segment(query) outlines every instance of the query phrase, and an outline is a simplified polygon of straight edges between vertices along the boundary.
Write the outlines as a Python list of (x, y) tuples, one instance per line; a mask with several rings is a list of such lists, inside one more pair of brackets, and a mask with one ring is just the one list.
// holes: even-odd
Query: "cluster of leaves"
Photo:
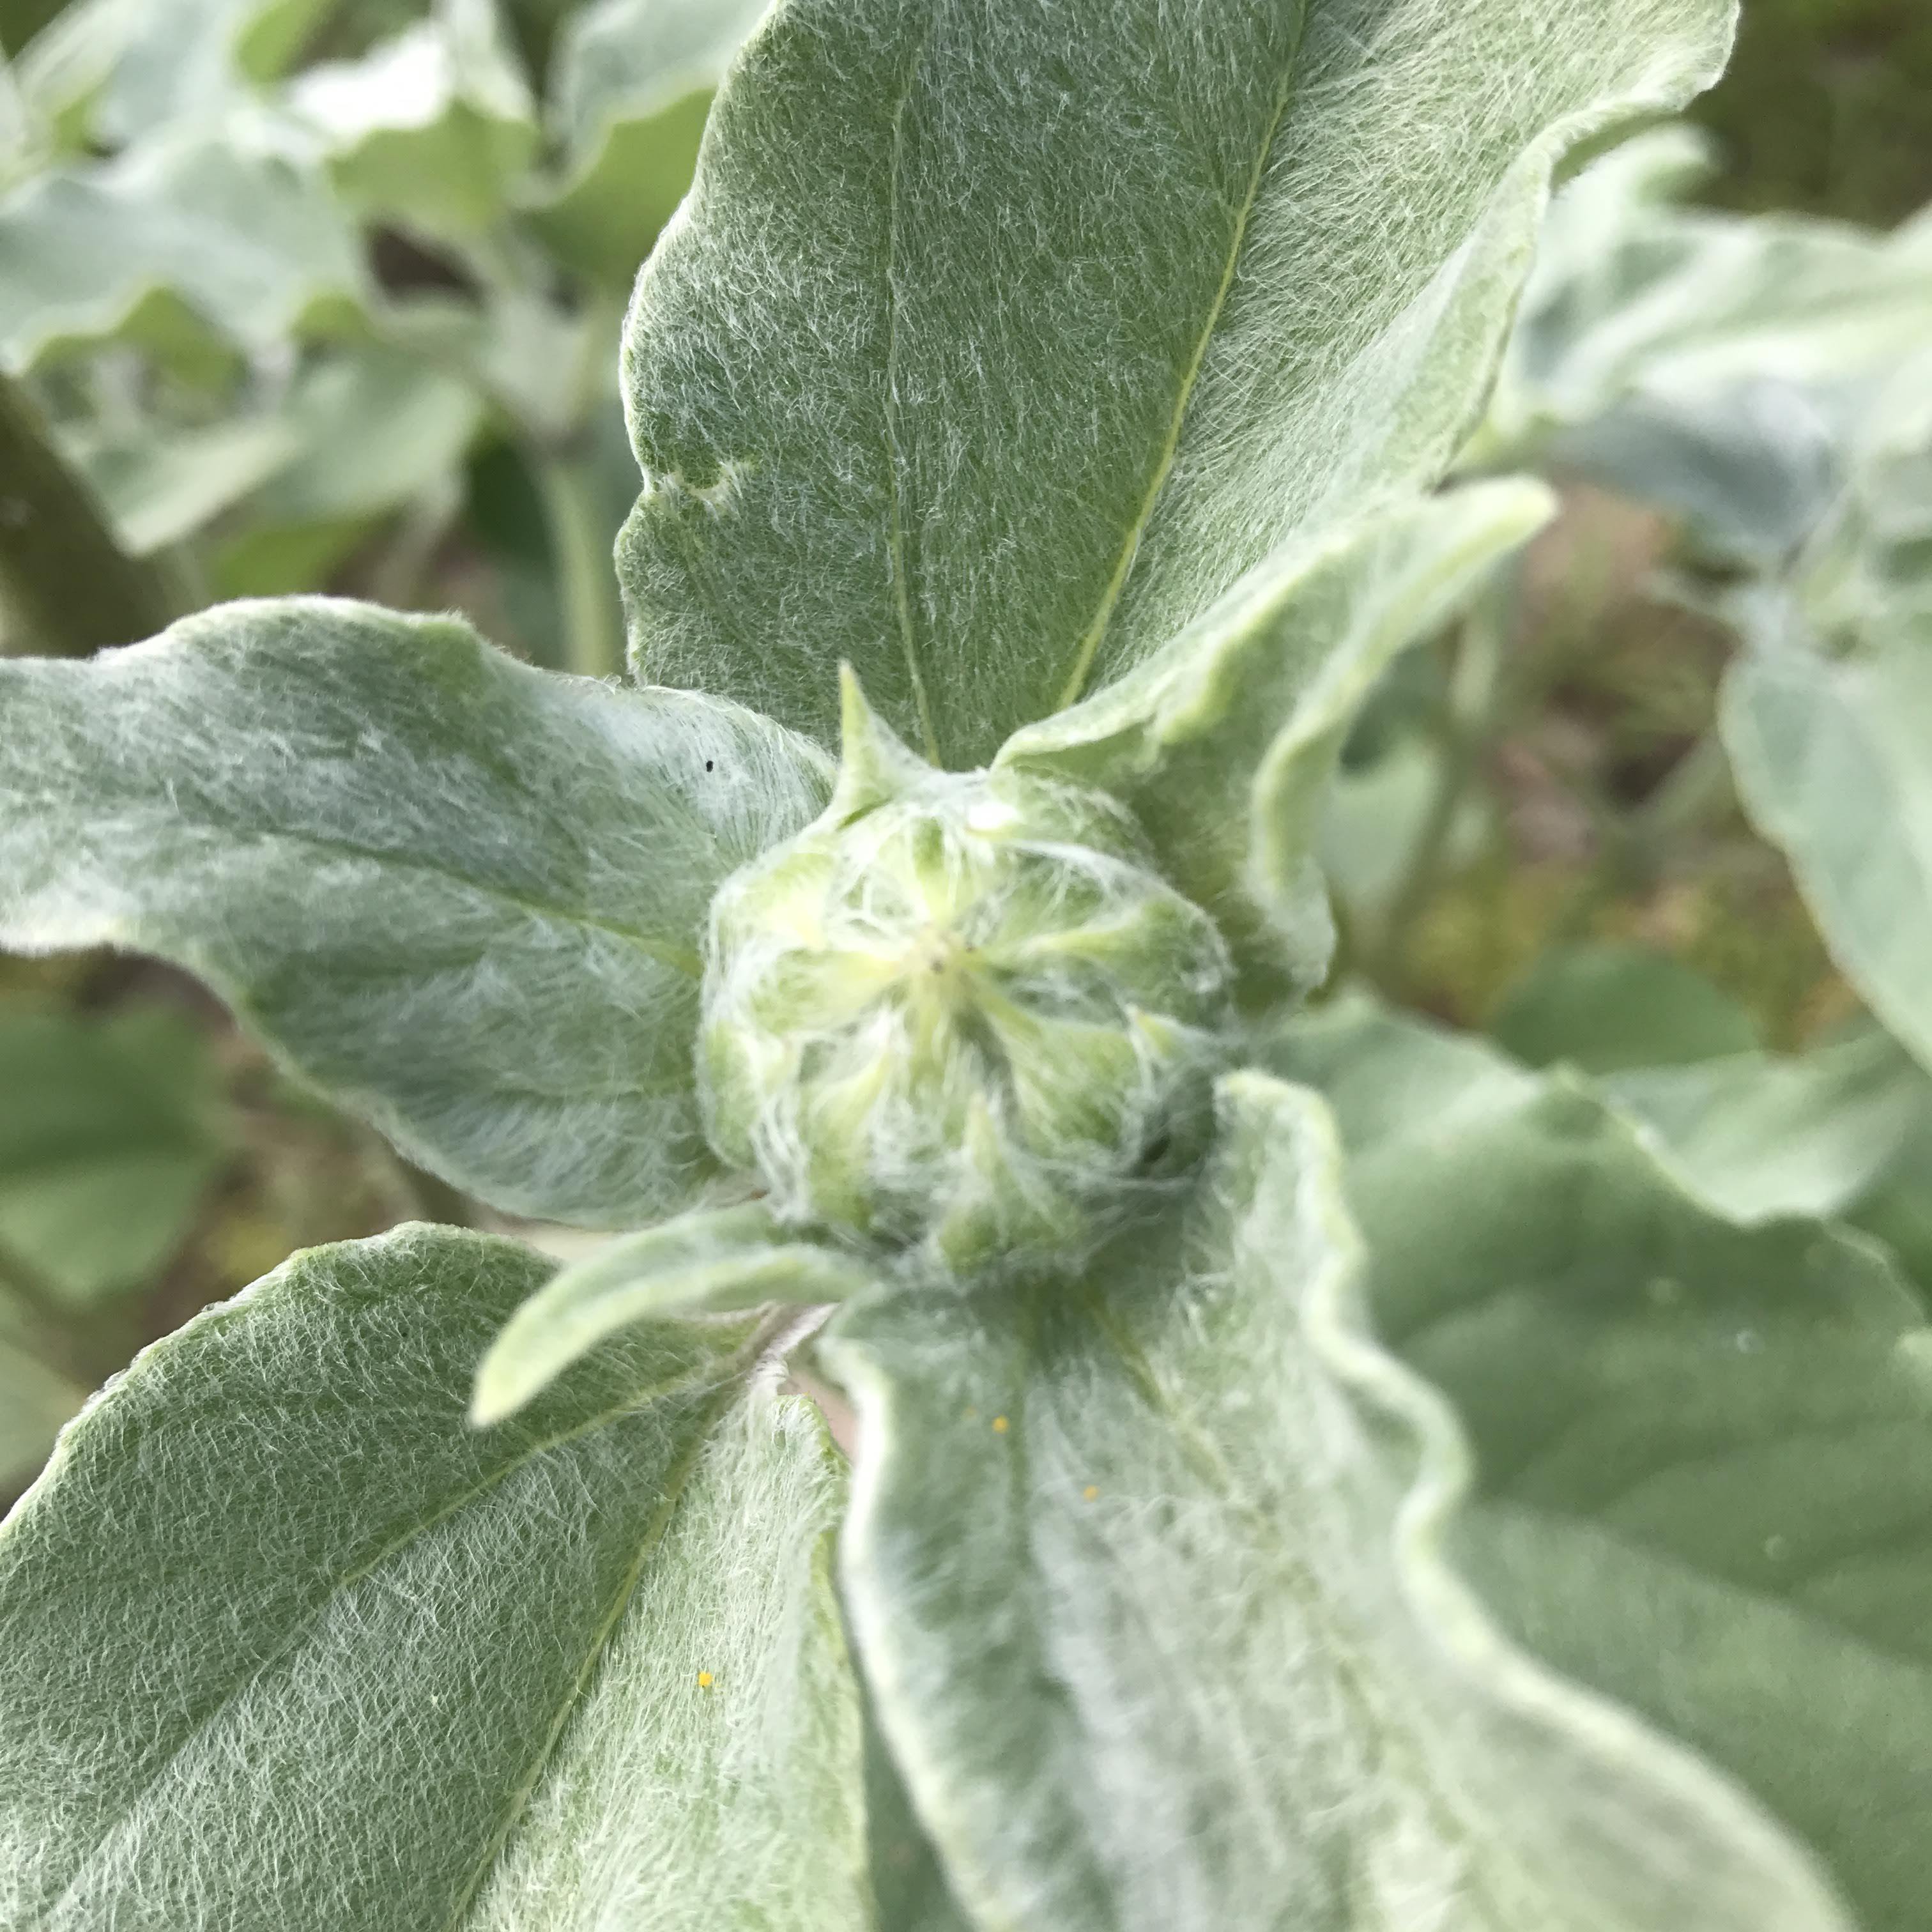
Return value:
[[(1564, 157), (1684, 103), (1722, 64), (1730, 22), (1718, 0), (1091, 5), (1078, 30), (1031, 6), (786, 0), (720, 94), (691, 202), (640, 284), (623, 344), (626, 416), (645, 487), (617, 547), (636, 686), (559, 677), (494, 652), (466, 624), (310, 598), (233, 605), (93, 663), (0, 664), (0, 938), (26, 951), (112, 943), (194, 970), (292, 1067), (436, 1174), (509, 1212), (627, 1233), (561, 1272), (518, 1241), (422, 1226), (309, 1252), (148, 1352), (75, 1423), (0, 1540), (0, 1918), (9, 1923), (1148, 1928), (1904, 1932), (1924, 1921), (1932, 1484), (1932, 1195), (1926, 634), (1932, 608), (1932, 232), (1744, 221), (1679, 206), (1689, 152), (1672, 131), (1625, 144), (1546, 203)], [(707, 1137), (693, 1059), (706, 909), (727, 877), (916, 754), (1104, 792), (1226, 940), (1244, 1022), (1200, 1168), (1084, 1260), (962, 1284), (778, 1221)], [(1647, 501), (1674, 536), (1672, 598), (1736, 636), (1714, 731), (1638, 801), (1647, 836), (1741, 809), (1779, 851), (1861, 1012), (1794, 1056), (1687, 968), (1624, 946), (1553, 951), (1494, 1016), (1494, 1041), (1445, 1031), (1354, 987), (1304, 1011), (1333, 953), (1400, 988), (1419, 920), (1483, 844), (1513, 667), (1550, 608), (1527, 553), (1555, 500), (1528, 469)]]
[(613, 383), (618, 317), (635, 268), (686, 187), (710, 92), (756, 8), (594, 0), (558, 22), (542, 77), (532, 74), (496, 0), (432, 0), (376, 34), (335, 0), (80, 0), (28, 43), (0, 84), (0, 369), (27, 386), (15, 411), (43, 417), (57, 450), (104, 504), (122, 551), (148, 564), (86, 635), (58, 581), (36, 583), (45, 492), (23, 489), (4, 574), (28, 647), (130, 641), (208, 598), (314, 588), (359, 551), (370, 580), (391, 603), (416, 603), (440, 538), (464, 509), (486, 542), (533, 495), (541, 508), (536, 556), (496, 560), (527, 648), (591, 673), (616, 669), (622, 640), (604, 555), (632, 493)]
[[(636, 488), (615, 382), (618, 314), (636, 268), (687, 184), (710, 92), (756, 9), (614, 0), (554, 8), (247, 0), (80, 1), (1, 16), (0, 193), (0, 648), (41, 655), (134, 641), (218, 596), (362, 583), (394, 603), (464, 603), (536, 659), (614, 670), (622, 644), (608, 553)], [(86, 1388), (195, 1305), (238, 1287), (294, 1244), (367, 1232), (426, 1208), (458, 1219), (472, 1210), (291, 1085), (165, 976), (95, 965), (14, 971), (0, 988), (8, 1113), (0, 1241), (8, 1433), (0, 1497), (24, 1484)]]

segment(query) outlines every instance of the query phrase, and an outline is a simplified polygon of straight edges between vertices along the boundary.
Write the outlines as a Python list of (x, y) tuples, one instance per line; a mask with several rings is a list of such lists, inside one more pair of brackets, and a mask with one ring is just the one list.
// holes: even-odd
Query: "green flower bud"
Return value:
[(831, 807), (812, 826), (727, 880), (713, 907), (698, 1061), (709, 1132), (722, 1156), (760, 1174), (778, 1212), (887, 1249), (917, 1248), (956, 1274), (977, 1274), (1019, 1254), (1078, 1258), (1136, 1193), (1183, 1165), (1198, 1144), (1232, 1012), (1230, 960), (1213, 921), (1157, 877), (1130, 815), (1102, 794), (1005, 769), (956, 775), (926, 766), (877, 724), (848, 679), (845, 759)]

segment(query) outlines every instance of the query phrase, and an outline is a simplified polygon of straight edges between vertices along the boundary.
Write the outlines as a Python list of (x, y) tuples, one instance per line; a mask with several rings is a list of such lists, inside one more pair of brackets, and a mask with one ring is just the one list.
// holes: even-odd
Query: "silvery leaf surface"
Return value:
[(562, 157), (549, 178), (531, 184), (524, 199), (527, 216), (557, 256), (595, 280), (626, 289), (688, 188), (712, 98), (731, 57), (765, 10), (766, 0), (596, 0), (572, 11), (561, 24), (548, 118)]
[(749, 1201), (718, 1208), (695, 1209), (651, 1228), (622, 1236), (566, 1267), (518, 1310), (486, 1354), (478, 1370), (472, 1414), (484, 1423), (514, 1412), (563, 1370), (611, 1335), (640, 1322), (678, 1316), (739, 1313), (774, 1304), (807, 1306), (842, 1300), (872, 1284), (874, 1276), (856, 1261), (782, 1225), (763, 1202)]
[(442, 0), (430, 14), (356, 60), (326, 63), (304, 70), (286, 92), (287, 111), (314, 133), (338, 191), (358, 210), (437, 234), (478, 235), (502, 220), (536, 156), (539, 137), (533, 100), (490, 0)]
[(157, 640), (80, 664), (14, 659), (0, 666), (0, 939), (38, 952), (106, 944), (160, 954), (207, 980), (296, 1068), (445, 1177), (506, 1210), (596, 1226), (629, 1226), (677, 1206), (715, 1174), (693, 1093), (700, 931), (712, 892), (724, 875), (813, 816), (828, 787), (825, 760), (800, 740), (736, 706), (683, 692), (622, 691), (534, 670), (488, 647), (459, 620), (404, 617), (348, 601), (301, 598), (233, 604), (184, 620)]
[[(821, 1354), (857, 1409), (854, 1499), (842, 1555), (848, 1614), (881, 1727), (957, 1902), (976, 1928), (1193, 1932), (1238, 1925), (1321, 1932), (1556, 1930), (1846, 1932), (1851, 1923), (1808, 1856), (1730, 1780), (1613, 1704), (1549, 1672), (1502, 1634), (1515, 1608), (1473, 1587), (1466, 1552), (1489, 1472), (1471, 1446), (1490, 1421), (1455, 1358), (1403, 1359), (1423, 1313), (1454, 1322), (1476, 1277), (1505, 1299), (1560, 1318), (1575, 1290), (1561, 1268), (1514, 1274), (1451, 1245), (1436, 1270), (1420, 1256), (1385, 1288), (1372, 1223), (1366, 1273), (1328, 1115), (1316, 1096), (1250, 1071), (1222, 1083), (1219, 1148), (1192, 1206), (1121, 1240), (1078, 1281), (1019, 1285), (1002, 1294), (861, 1298), (835, 1315)], [(1880, 1264), (1834, 1247), (1820, 1306), (1894, 1318), (1896, 1289)], [(1498, 1378), (1542, 1361), (1534, 1329), (1522, 1355), (1494, 1359)], [(1647, 1279), (1654, 1258), (1640, 1245), (1609, 1253)], [(1586, 1633), (1622, 1604), (1576, 1610)]]
[(681, 1932), (759, 1924), (833, 1932), (868, 1925), (862, 1716), (831, 1592), (830, 1542), (843, 1474), (813, 1411), (785, 1394), (750, 1322), (634, 1328), (504, 1427), (476, 1432), (464, 1420), (472, 1366), (494, 1327), (545, 1278), (549, 1264), (508, 1241), (421, 1226), (305, 1254), (149, 1350), (87, 1407), (0, 1535), (0, 1920), (60, 1932), (94, 1927), (284, 1927), (300, 1932)]
[(82, 0), (62, 10), (23, 50), (18, 65), (22, 94), (33, 114), (76, 147), (127, 145), (166, 126), (220, 113), (243, 96), (250, 82), (270, 80), (294, 58), (328, 8), (329, 0)]
[(1782, 850), (1834, 961), (1867, 1004), (1924, 1066), (1932, 1062), (1932, 359), (1922, 356), (1898, 370), (1861, 428), (1844, 495), (1784, 583), (1754, 587), (1733, 606), (1744, 645), (1728, 670), (1720, 705), (1720, 728), (1744, 808), (1759, 831)]
[(1497, 563), (1531, 538), (1554, 512), (1544, 487), (1525, 481), (1474, 486), (1386, 507), (1280, 551), (1154, 656), (1084, 702), (1021, 730), (1001, 750), (998, 763), (1049, 771), (1112, 792), (1130, 806), (1148, 833), (1166, 877), (1217, 916), (1256, 1000), (1319, 982), (1333, 942), (1316, 854), (1325, 796), (1351, 723), (1379, 676), (1401, 650), (1432, 634), (1472, 598)]
[(1784, 214), (1739, 216), (1685, 202), (1713, 165), (1705, 137), (1682, 126), (1659, 129), (1630, 141), (1590, 166), (1555, 200), (1487, 417), (1465, 458), (1473, 465), (1508, 467), (1532, 462), (1588, 478), (1676, 513), (1705, 548), (1762, 570), (1780, 565), (1810, 534), (1844, 482), (1848, 442), (1874, 392), (1932, 332), (1932, 249), (1922, 226), (1885, 235), (1841, 223)]
[[(1932, 1876), (1920, 1819), (1932, 1793), (1923, 1741), (1932, 1719), (1932, 1654), (1923, 1614), (1932, 1562), (1932, 1344), (1923, 1310), (1874, 1244), (1818, 1220), (1791, 1214), (1744, 1227), (1694, 1197), (1632, 1127), (1575, 1080), (1513, 1070), (1482, 1046), (1354, 1005), (1284, 1028), (1270, 1063), (1333, 1094), (1350, 1150), (1346, 1191), (1368, 1248), (1366, 1292), (1384, 1346), (1447, 1400), (1466, 1434), (1476, 1479), (1450, 1544), (1456, 1562), (1513, 1638), (1550, 1665), (1674, 1736), (1751, 1794), (1821, 1860), (1831, 1882), (1864, 1932), (1904, 1932), (1923, 1923)], [(1698, 1926), (1698, 1909), (1680, 1903), (1657, 1922)]]
[(0, 367), (26, 369), (55, 350), (121, 336), (191, 332), (233, 349), (266, 354), (329, 319), (364, 310), (373, 298), (356, 237), (315, 168), (288, 152), (268, 122), (184, 124), (103, 162), (76, 162), (28, 178), (0, 203)]
[(1732, 25), (1727, 0), (1658, 0), (1580, 8), (1563, 0), (1100, 1), (1082, 9), (1077, 56), (1056, 10), (945, 0), (790, 0), (766, 16), (718, 95), (691, 197), (638, 284), (626, 345), (627, 410), (646, 484), (620, 550), (635, 662), (647, 679), (724, 691), (830, 742), (836, 725), (836, 664), (850, 661), (893, 727), (938, 764), (983, 764), (1013, 730), (1145, 662), (1287, 542), (1440, 476), (1467, 435), (1490, 381), (1556, 164), (1576, 142), (1686, 100), (1716, 76)]

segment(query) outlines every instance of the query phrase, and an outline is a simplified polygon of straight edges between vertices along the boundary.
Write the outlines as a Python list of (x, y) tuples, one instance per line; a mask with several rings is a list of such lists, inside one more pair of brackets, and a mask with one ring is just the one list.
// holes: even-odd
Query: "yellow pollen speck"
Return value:
[(1094, 1501), (1099, 1496), (1100, 1492), (1097, 1486), (1090, 1484), (1084, 1488), (1082, 1492), (1083, 1499), (1088, 1502)]
[(698, 1672), (697, 1679), (698, 1687), (702, 1690), (708, 1690), (712, 1688), (714, 1682), (712, 1673), (706, 1670)]
[(1003, 1414), (993, 1418), (992, 1426), (996, 1433), (1004, 1434), (1008, 1432), (1009, 1426), (1008, 1418)]

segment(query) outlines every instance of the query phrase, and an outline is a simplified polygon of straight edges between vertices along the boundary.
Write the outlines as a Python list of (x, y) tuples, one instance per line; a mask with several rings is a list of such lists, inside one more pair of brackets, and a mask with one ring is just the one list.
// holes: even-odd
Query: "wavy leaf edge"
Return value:
[[(1316, 1368), (1353, 1406), (1396, 1424), (1406, 1438), (1414, 1464), (1390, 1529), (1394, 1573), (1408, 1612), (1442, 1645), (1467, 1682), (1527, 1721), (1567, 1734), (1600, 1758), (1640, 1769), (1658, 1788), (1704, 1816), (1784, 1883), (1816, 1932), (1857, 1932), (1814, 1855), (1780, 1826), (1733, 1778), (1618, 1704), (1553, 1670), (1509, 1640), (1456, 1568), (1448, 1548), (1460, 1513), (1474, 1490), (1474, 1462), (1468, 1437), (1448, 1397), (1382, 1345), (1373, 1330), (1366, 1294), (1367, 1247), (1346, 1200), (1345, 1154), (1330, 1106), (1318, 1091), (1251, 1067), (1223, 1076), (1216, 1091), (1221, 1149), (1244, 1122), (1261, 1127), (1274, 1147), (1298, 1143), (1315, 1151), (1295, 1181), (1304, 1211), (1323, 1233), (1327, 1258), (1314, 1280), (1299, 1288), (1297, 1320)], [(890, 1606), (872, 1592), (861, 1564), (844, 1560), (840, 1574), (852, 1645), (919, 1818), (970, 1918), (990, 1932), (1012, 1932), (1002, 1900), (978, 1889), (950, 1821), (929, 1794), (944, 1782), (910, 1725), (888, 1714), (905, 1703), (882, 1633), (890, 1622)], [(880, 1508), (882, 1472), (892, 1455), (890, 1378), (868, 1366), (861, 1351), (840, 1352), (833, 1336), (820, 1348), (856, 1412), (858, 1435), (842, 1547), (851, 1550)], [(1608, 1108), (1604, 1111), (1672, 1186), (1688, 1193), (1630, 1123)]]

